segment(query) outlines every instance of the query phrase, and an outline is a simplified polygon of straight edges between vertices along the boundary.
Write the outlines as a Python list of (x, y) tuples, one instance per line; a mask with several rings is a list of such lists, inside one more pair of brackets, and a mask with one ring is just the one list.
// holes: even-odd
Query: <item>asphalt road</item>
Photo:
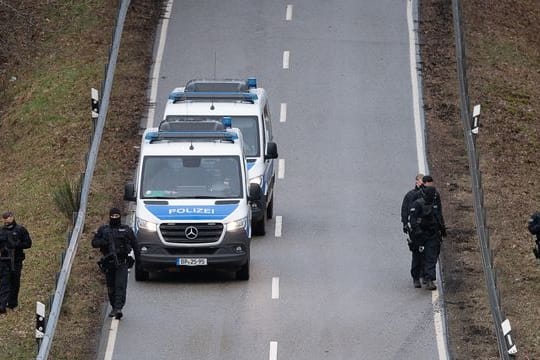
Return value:
[[(252, 243), (251, 278), (248, 282), (237, 282), (228, 273), (191, 273), (162, 276), (140, 284), (130, 275), (127, 304), (118, 328), (113, 359), (205, 359), (210, 360), (297, 359), (438, 359), (431, 292), (413, 288), (409, 272), (410, 255), (401, 230), (399, 211), (403, 195), (413, 184), (414, 175), (418, 171), (409, 60), (406, 2), (391, 0), (296, 0), (292, 9), (283, 1), (196, 0), (177, 1), (173, 3), (159, 75), (155, 119), (160, 121), (169, 90), (193, 78), (245, 78), (253, 75), (269, 92), (275, 138), (279, 150), (282, 176), (277, 183), (274, 214), (282, 221), (282, 228), (274, 220), (267, 224), (267, 236), (254, 238)], [(284, 106), (287, 120), (279, 117)]]

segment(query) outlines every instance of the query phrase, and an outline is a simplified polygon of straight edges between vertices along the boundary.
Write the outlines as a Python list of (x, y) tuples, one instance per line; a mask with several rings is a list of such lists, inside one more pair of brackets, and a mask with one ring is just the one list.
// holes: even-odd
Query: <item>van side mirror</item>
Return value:
[(274, 159), (278, 157), (277, 144), (273, 142), (268, 142), (265, 157), (265, 159)]
[(127, 201), (136, 201), (135, 189), (134, 184), (133, 182), (128, 182), (125, 184), (124, 191), (124, 200)]
[(257, 202), (261, 200), (262, 196), (262, 190), (259, 184), (254, 183), (250, 183), (249, 190), (248, 202)]

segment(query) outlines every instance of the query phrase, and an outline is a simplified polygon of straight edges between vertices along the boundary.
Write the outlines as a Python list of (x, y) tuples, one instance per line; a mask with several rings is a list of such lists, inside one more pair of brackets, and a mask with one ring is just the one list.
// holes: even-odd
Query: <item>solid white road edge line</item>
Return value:
[(275, 223), (275, 237), (281, 237), (282, 235), (282, 216), (276, 216)]
[(280, 122), (284, 123), (285, 121), (286, 123), (287, 108), (287, 104), (285, 103), (281, 103), (280, 110)]
[(287, 50), (283, 52), (283, 69), (289, 69), (289, 63), (290, 55), (290, 51)]
[(418, 76), (416, 68), (416, 51), (415, 38), (413, 14), (412, 4), (413, 0), (407, 0), (407, 18), (409, 34), (409, 44), (410, 66), (411, 79), (413, 103), (413, 113), (415, 126), (416, 142), (418, 165), (418, 173), (425, 173), (426, 171), (424, 136), (421, 121), (420, 110), (419, 91)]
[(279, 159), (278, 164), (278, 179), (282, 179), (284, 178), (285, 170), (285, 160), (283, 159)]
[[(413, 0), (407, 0), (407, 20), (409, 36), (409, 44), (410, 66), (411, 81), (413, 102), (413, 112), (415, 125), (416, 143), (418, 167), (418, 172), (422, 173), (426, 173), (426, 157), (424, 141), (424, 135), (422, 129), (420, 110), (420, 100), (418, 78), (416, 63), (416, 49), (413, 10)], [(440, 360), (447, 360), (446, 341), (445, 343), (442, 316), (442, 310), (439, 301), (439, 291), (437, 290), (432, 292), (432, 303), (438, 354)]]
[(116, 319), (112, 319), (110, 326), (109, 333), (106, 350), (104, 358), (104, 360), (111, 360), (113, 356), (114, 349), (116, 338), (119, 322), (120, 321)]
[(146, 128), (152, 127), (155, 114), (155, 110), (159, 77), (160, 69), (161, 64), (167, 35), (167, 30), (174, 0), (169, 0), (167, 4), (165, 13), (163, 17), (159, 43), (153, 68), (152, 75), (150, 95), (150, 105), (148, 111)]
[(279, 277), (273, 277), (272, 280), (272, 299), (279, 299)]
[(291, 21), (292, 19), (293, 5), (289, 4), (288, 6), (287, 4), (286, 11), (286, 19), (287, 21)]
[(278, 345), (277, 341), (271, 341), (270, 344), (269, 356), (269, 360), (277, 360), (277, 349)]

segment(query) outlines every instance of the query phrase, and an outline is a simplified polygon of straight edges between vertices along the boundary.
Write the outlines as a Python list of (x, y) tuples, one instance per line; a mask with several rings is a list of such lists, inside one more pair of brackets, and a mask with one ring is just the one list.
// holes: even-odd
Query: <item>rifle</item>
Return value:
[(15, 269), (15, 249), (9, 247), (10, 243), (12, 246), (13, 242), (11, 238), (10, 240), (11, 234), (7, 234), (3, 232), (1, 233), (0, 234), (0, 261), (10, 261), (10, 271), (14, 271)]
[(114, 265), (117, 266), (119, 265), (118, 255), (117, 255), (115, 238), (112, 236), (113, 228), (111, 227), (109, 227), (110, 230), (108, 235), (109, 239), (109, 247), (110, 251), (108, 255), (106, 256), (112, 255), (114, 259)]

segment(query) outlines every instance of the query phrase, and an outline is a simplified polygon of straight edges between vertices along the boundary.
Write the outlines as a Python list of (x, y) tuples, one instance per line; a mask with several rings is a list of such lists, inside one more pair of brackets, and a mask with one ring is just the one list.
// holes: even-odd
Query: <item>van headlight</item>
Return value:
[(226, 224), (226, 229), (228, 232), (233, 231), (239, 230), (240, 229), (244, 229), (244, 231), (247, 227), (248, 221), (247, 217), (244, 217), (244, 218), (230, 222)]
[(153, 232), (156, 232), (157, 230), (157, 224), (150, 221), (144, 220), (140, 218), (139, 219), (137, 216), (136, 221), (137, 228), (142, 229)]
[(259, 184), (257, 185), (261, 186), (263, 178), (262, 174), (261, 176), (254, 177), (249, 179), (249, 183), (251, 184), (252, 183)]

